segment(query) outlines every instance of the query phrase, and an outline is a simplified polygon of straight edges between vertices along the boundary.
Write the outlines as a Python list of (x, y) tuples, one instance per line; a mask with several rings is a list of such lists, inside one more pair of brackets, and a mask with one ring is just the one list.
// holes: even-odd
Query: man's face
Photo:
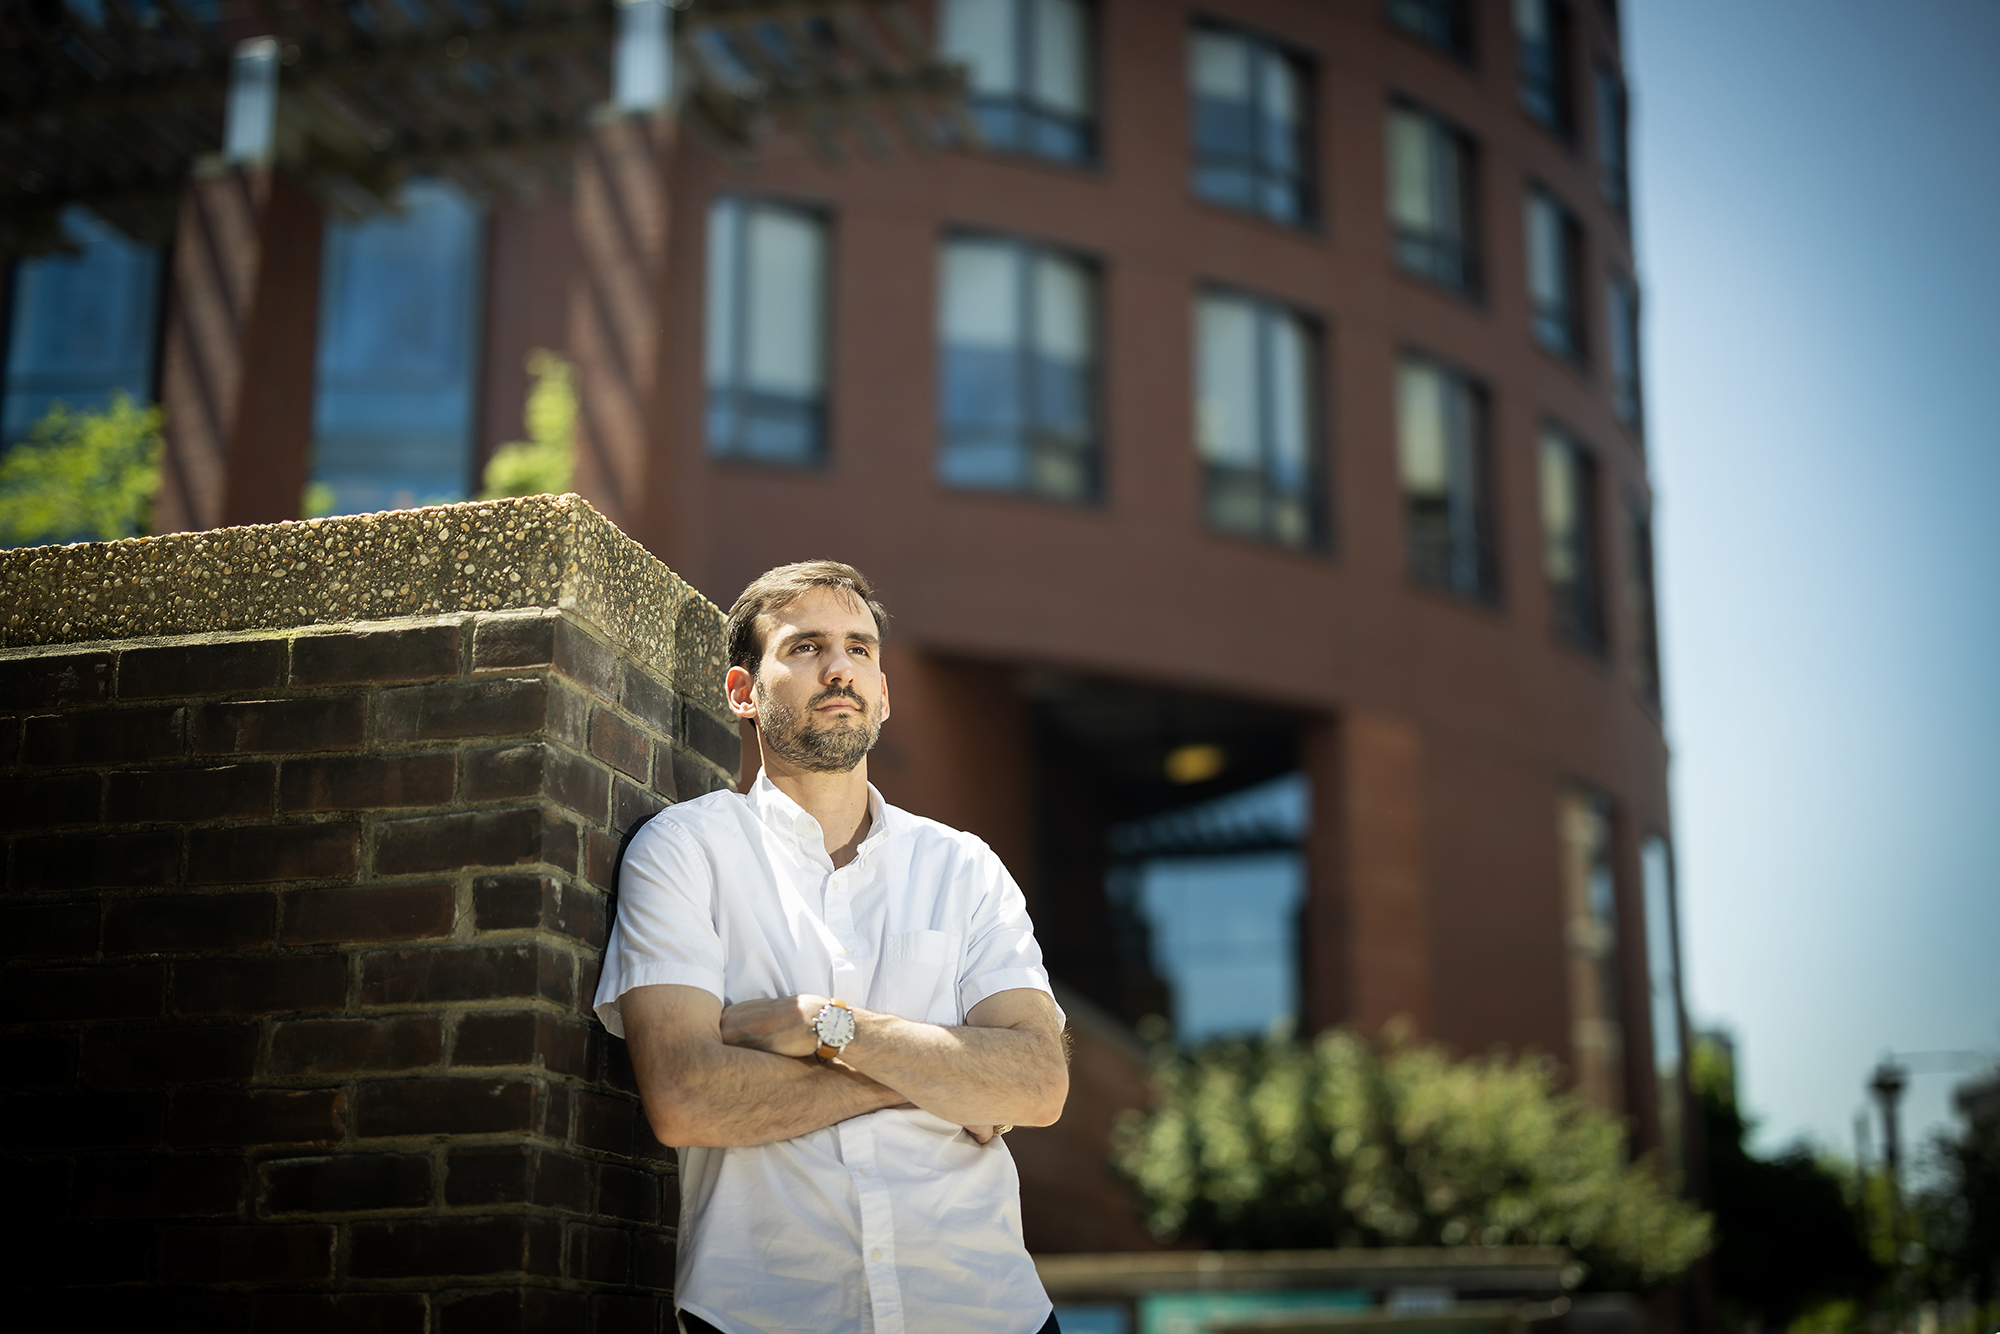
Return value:
[(874, 745), (888, 713), (887, 686), (879, 661), (880, 644), (874, 619), (858, 599), (838, 588), (817, 588), (762, 618), (764, 648), (752, 694), (763, 745), (800, 770), (841, 774), (855, 768)]

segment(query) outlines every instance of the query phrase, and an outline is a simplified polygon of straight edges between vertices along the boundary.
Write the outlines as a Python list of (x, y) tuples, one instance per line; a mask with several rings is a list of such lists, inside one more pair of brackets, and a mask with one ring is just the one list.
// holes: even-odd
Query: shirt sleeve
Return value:
[(594, 1005), (598, 1017), (613, 1036), (625, 1037), (619, 1002), (625, 992), (645, 985), (676, 984), (697, 987), (723, 998), (724, 954), (713, 911), (716, 881), (712, 865), (674, 821), (655, 818), (640, 829), (628, 847), (620, 869), (615, 917), (605, 954)]
[(958, 984), (961, 1014), (967, 1014), (982, 1001), (1005, 990), (1028, 988), (1054, 996), (1022, 892), (998, 857), (986, 845), (975, 841), (970, 872), (978, 890)]

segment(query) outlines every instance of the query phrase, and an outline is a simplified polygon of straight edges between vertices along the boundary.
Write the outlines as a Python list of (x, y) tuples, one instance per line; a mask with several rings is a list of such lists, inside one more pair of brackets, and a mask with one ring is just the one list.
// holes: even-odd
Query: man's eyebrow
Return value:
[[(787, 647), (800, 642), (811, 640), (825, 640), (835, 637), (835, 632), (823, 630), (805, 629), (795, 631), (781, 637), (778, 643), (779, 647)], [(878, 636), (869, 632), (855, 631), (840, 637), (847, 639), (859, 641), (871, 647), (879, 646), (880, 640)]]

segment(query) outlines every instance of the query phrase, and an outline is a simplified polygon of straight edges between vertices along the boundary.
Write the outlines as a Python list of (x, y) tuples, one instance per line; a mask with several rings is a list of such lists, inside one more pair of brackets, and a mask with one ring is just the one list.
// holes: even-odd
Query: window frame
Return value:
[[(1464, 298), (1483, 304), (1486, 297), (1484, 251), (1484, 219), (1481, 204), (1483, 181), (1481, 142), (1469, 130), (1419, 101), (1399, 93), (1392, 93), (1385, 107), (1385, 215), (1389, 224), (1392, 262), (1398, 272)], [(1436, 238), (1408, 235), (1393, 214), (1395, 159), (1386, 142), (1390, 116), (1401, 113), (1422, 119), (1431, 133), (1448, 141), (1456, 153), (1460, 173), (1459, 192), (1463, 282), (1454, 282), (1437, 275), (1435, 264), (1430, 269), (1406, 262), (1404, 246), (1414, 238), (1414, 244), (1438, 246)]]
[[(1564, 644), (1603, 660), (1609, 653), (1603, 502), (1606, 481), (1601, 455), (1578, 435), (1554, 419), (1543, 420), (1537, 438), (1539, 505), (1541, 510), (1543, 582), (1549, 597), (1551, 633)], [(1579, 521), (1576, 549), (1579, 571), (1573, 591), (1565, 595), (1550, 569), (1554, 536), (1547, 501), (1548, 455), (1557, 447), (1569, 453), (1579, 484), (1572, 500)]]
[[(1331, 499), (1332, 467), (1329, 436), (1331, 387), (1327, 364), (1331, 324), (1316, 312), (1248, 288), (1220, 282), (1198, 282), (1191, 302), (1194, 363), (1191, 443), (1200, 478), (1201, 527), (1206, 535), (1252, 543), (1273, 550), (1307, 556), (1330, 557), (1335, 549)], [(1202, 379), (1200, 319), (1201, 303), (1210, 298), (1244, 302), (1255, 308), (1258, 319), (1257, 371), (1261, 421), (1270, 422), (1274, 358), (1266, 331), (1274, 314), (1298, 321), (1307, 340), (1306, 477), (1303, 495), (1309, 532), (1305, 540), (1293, 546), (1274, 534), (1269, 520), (1273, 497), (1271, 432), (1267, 424), (1261, 434), (1258, 477), (1265, 522), (1257, 533), (1217, 525), (1211, 518), (1214, 466), (1203, 455), (1200, 412)]]
[[(1091, 434), (1085, 452), (1089, 484), (1082, 495), (1072, 498), (1028, 486), (1016, 488), (976, 486), (948, 481), (942, 474), (944, 454), (949, 444), (950, 427), (943, 390), (945, 341), (941, 301), (935, 345), (938, 357), (936, 426), (938, 430), (937, 483), (952, 494), (996, 496), (1047, 503), (1074, 509), (1103, 508), (1107, 501), (1107, 432), (1104, 424), (1106, 359), (1104, 349), (1106, 303), (1104, 297), (1105, 267), (1100, 256), (1043, 240), (985, 228), (953, 226), (942, 231), (938, 251), (940, 262), (954, 241), (997, 243), (1013, 247), (1024, 261), (1018, 279), (1017, 298), (1023, 298), (1024, 331), (1031, 321), (1033, 281), (1030, 263), (1040, 253), (1072, 261), (1086, 270), (1090, 280), (1091, 355), (1087, 380), (1090, 397)], [(1021, 373), (1021, 364), (1030, 354), (1025, 341), (1014, 348), (1017, 375), (1032, 398), (1032, 376)], [(1031, 461), (1037, 450), (1033, 424), (1024, 412), (1023, 446)], [(940, 263), (939, 296), (943, 297), (945, 277)]]
[(1630, 666), (1642, 701), (1656, 716), (1663, 712), (1663, 686), (1659, 634), (1656, 538), (1650, 506), (1637, 496), (1628, 494), (1623, 504), (1624, 536), (1625, 611), (1631, 640)]
[[(1575, 146), (1578, 129), (1577, 26), (1575, 13), (1567, 0), (1525, 0), (1542, 6), (1549, 29), (1548, 47), (1550, 58), (1545, 87), (1527, 61), (1518, 19), (1518, 9), (1524, 0), (1512, 0), (1510, 19), (1516, 76), (1516, 101), (1528, 118), (1570, 148)], [(1541, 107), (1546, 99), (1546, 115)]]
[[(1629, 91), (1622, 72), (1609, 62), (1599, 59), (1592, 65), (1593, 121), (1600, 195), (1619, 218), (1629, 220), (1631, 203)], [(1607, 122), (1615, 119), (1615, 127)], [(1609, 88), (1608, 108), (1606, 93)]]
[[(1094, 170), (1103, 164), (1103, 92), (1102, 19), (1098, 0), (1075, 0), (1082, 12), (1085, 47), (1082, 62), (1088, 111), (1076, 128), (1084, 145), (1081, 153), (1074, 157), (1046, 152), (1017, 141), (996, 141), (977, 126), (975, 108), (981, 100), (1003, 100), (975, 93), (968, 84), (966, 95), (968, 114), (975, 116), (976, 147), (985, 152), (1080, 170)], [(1060, 114), (1042, 107), (1025, 88), (1033, 79), (1035, 0), (1010, 0), (1018, 90), (1004, 100), (1015, 117), (1060, 118)], [(942, 0), (935, 6), (938, 44), (942, 42), (945, 5)]]
[[(1530, 310), (1530, 330), (1537, 346), (1579, 367), (1589, 365), (1589, 330), (1583, 302), (1587, 278), (1585, 250), (1587, 235), (1581, 218), (1551, 189), (1537, 179), (1530, 178), (1526, 192), (1523, 214), (1528, 302)], [(1563, 320), (1556, 324), (1550, 311), (1541, 306), (1534, 285), (1535, 224), (1529, 215), (1538, 202), (1549, 205), (1557, 219), (1561, 253), (1559, 266), (1564, 289)], [(1547, 330), (1560, 327), (1565, 339), (1560, 344), (1549, 339)]]
[[(1393, 31), (1444, 57), (1468, 68), (1476, 68), (1478, 52), (1477, 15), (1471, 0), (1415, 0), (1420, 4), (1429, 3), (1437, 7), (1452, 10), (1446, 24), (1459, 28), (1463, 41), (1458, 44), (1437, 40), (1427, 33), (1397, 19), (1398, 0), (1383, 0), (1382, 11), (1384, 22)], [(1456, 25), (1450, 24), (1455, 16)]]
[[(1323, 229), (1319, 118), (1319, 63), (1313, 51), (1271, 34), (1210, 13), (1196, 12), (1189, 17), (1183, 32), (1188, 44), (1204, 32), (1236, 38), (1250, 44), (1253, 60), (1261, 56), (1282, 60), (1291, 66), (1300, 92), (1296, 151), (1301, 165), (1297, 174), (1298, 214), (1295, 218), (1282, 217), (1257, 204), (1244, 205), (1203, 192), (1200, 183), (1205, 164), (1199, 124), (1199, 98), (1191, 80), (1184, 77), (1184, 93), (1188, 102), (1189, 191), (1199, 203), (1298, 232), (1313, 234)], [(1253, 183), (1262, 186), (1270, 172), (1253, 150), (1249, 170)]]
[[(774, 468), (789, 471), (816, 471), (830, 466), (834, 458), (832, 397), (836, 378), (835, 300), (838, 238), (834, 208), (819, 201), (751, 191), (721, 190), (710, 195), (702, 215), (704, 243), (704, 286), (702, 372), (702, 446), (705, 459), (716, 465)], [(741, 306), (747, 299), (747, 255), (742, 236), (750, 209), (766, 209), (808, 217), (820, 228), (821, 241), (819, 365), (820, 389), (814, 410), (816, 439), (810, 458), (791, 460), (759, 456), (734, 447), (720, 449), (711, 432), (716, 387), (708, 378), (709, 337), (715, 317), (708, 300), (714, 256), (707, 239), (715, 207), (732, 202), (741, 208), (735, 252), (735, 271), (730, 280), (731, 298), (738, 308), (730, 316), (737, 345), (732, 355), (737, 369), (729, 391), (742, 395), (742, 369), (748, 345), (748, 324)]]
[[(1609, 271), (1606, 282), (1606, 367), (1611, 390), (1614, 416), (1644, 448), (1646, 398), (1643, 369), (1641, 327), (1642, 299), (1637, 280), (1615, 267)], [(1629, 382), (1619, 367), (1621, 342), (1629, 344), (1630, 366)], [(1620, 310), (1621, 298), (1627, 305)]]
[[(1406, 575), (1415, 587), (1448, 596), (1462, 604), (1496, 610), (1503, 604), (1500, 560), (1497, 451), (1494, 447), (1493, 395), (1488, 381), (1456, 363), (1423, 349), (1407, 345), (1399, 349), (1396, 360), (1397, 388), (1396, 437), (1399, 493), (1402, 499)], [(1402, 476), (1401, 375), (1406, 364), (1419, 363), (1458, 383), (1466, 390), (1474, 411), (1471, 448), (1474, 477), (1473, 517), (1476, 525), (1474, 561), (1477, 574), (1477, 584), (1469, 589), (1450, 579), (1438, 580), (1425, 577), (1418, 563), (1412, 514), (1412, 498)], [(1456, 552), (1448, 553), (1448, 564), (1456, 565)]]

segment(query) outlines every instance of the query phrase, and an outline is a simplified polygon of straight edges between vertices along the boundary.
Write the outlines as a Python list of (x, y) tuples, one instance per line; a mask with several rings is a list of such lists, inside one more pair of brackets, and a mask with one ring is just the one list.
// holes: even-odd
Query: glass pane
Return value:
[(1193, 36), (1190, 48), (1190, 83), (1199, 98), (1248, 104), (1252, 101), (1252, 51), (1249, 43), (1241, 37), (1210, 31), (1196, 31)]
[(4, 418), (0, 418), (0, 441), (10, 443), (23, 437), (56, 401), (82, 411), (106, 406), (117, 389), (142, 402), (151, 399), (161, 259), (157, 248), (136, 244), (86, 210), (72, 206), (62, 217), (63, 234), (80, 247), (80, 253), (47, 255), (21, 261), (15, 272), (6, 368)]
[(1174, 1031), (1179, 1042), (1192, 1044), (1223, 1035), (1261, 1033), (1295, 1019), (1298, 990), (1295, 925), (1304, 890), (1303, 860), (1294, 852), (1229, 857), (1156, 859), (1143, 864), (1138, 901), (1150, 928), (1155, 970), (1171, 987)]
[(1309, 467), (1312, 408), (1311, 334), (1299, 319), (1287, 314), (1273, 314), (1270, 319), (1271, 345), (1271, 438), (1269, 444), (1274, 484), (1286, 492), (1303, 492)]
[(1078, 364), (1090, 362), (1093, 354), (1091, 284), (1089, 271), (1079, 262), (1044, 253), (1035, 259), (1035, 319), (1034, 344), (1039, 355)]
[(1609, 800), (1594, 792), (1570, 791), (1559, 802), (1559, 828), (1562, 844), (1562, 883), (1567, 919), (1572, 1062), (1579, 1092), (1599, 1110), (1618, 1111), (1623, 1101), (1623, 1031), (1620, 1019), (1615, 880), (1612, 862), (1612, 820)]
[(1197, 422), (1199, 454), (1211, 463), (1251, 468), (1261, 465), (1260, 439), (1263, 427), (1259, 406), (1256, 337), (1256, 309), (1248, 301), (1213, 296), (1200, 298), (1197, 323)]
[(735, 200), (719, 199), (711, 207), (708, 223), (705, 358), (709, 385), (733, 384), (737, 375), (737, 320), (741, 207)]
[(951, 345), (1014, 350), (1022, 343), (1020, 270), (1021, 258), (1018, 248), (1005, 242), (956, 240), (946, 244), (941, 322), (944, 339)]
[(1551, 583), (1560, 586), (1574, 585), (1579, 573), (1579, 515), (1576, 455), (1568, 443), (1550, 434), (1542, 444), (1541, 501), (1545, 534), (1545, 569)]
[(328, 226), (324, 256), (314, 427), (314, 480), (333, 488), (335, 512), (349, 513), (463, 499), (471, 479), (471, 442), (482, 215), (454, 187), (438, 182), (415, 182), (405, 188), (400, 215)]
[(1513, 10), (1515, 30), (1518, 38), (1525, 42), (1546, 43), (1549, 39), (1551, 26), (1547, 0), (1514, 0)]
[(1046, 107), (1078, 118), (1089, 113), (1088, 58), (1088, 31), (1085, 10), (1079, 0), (1034, 0), (1032, 91), (1036, 101)]
[(1682, 1061), (1681, 1018), (1676, 946), (1677, 932), (1669, 850), (1665, 840), (1655, 834), (1647, 839), (1641, 848), (1641, 869), (1645, 901), (1650, 1011), (1663, 1164), (1671, 1174), (1683, 1170)]
[(1017, 63), (1016, 0), (945, 0), (942, 19), (942, 53), (947, 59), (964, 63), (969, 66), (971, 91), (977, 94), (1014, 94), (1021, 90)]
[(1302, 115), (1302, 100), (1299, 77), (1290, 60), (1274, 51), (1264, 50), (1256, 62), (1259, 107), (1263, 116), (1288, 134), (1295, 132)]
[(750, 387), (784, 395), (815, 398), (822, 388), (823, 230), (816, 219), (794, 211), (758, 206), (749, 209), (744, 230), (747, 264), (744, 316), (748, 324), (743, 382)]
[(1406, 360), (1399, 369), (1399, 447), (1402, 481), (1407, 495), (1444, 498), (1450, 488), (1449, 460), (1450, 456), (1444, 377), (1434, 366)]
[(1390, 216), (1400, 226), (1427, 233), (1437, 228), (1438, 219), (1432, 189), (1430, 154), (1430, 126), (1425, 118), (1401, 108), (1389, 111), (1387, 126), (1387, 146)]
[(1560, 307), (1566, 296), (1561, 213), (1558, 206), (1543, 193), (1530, 193), (1527, 205), (1528, 259), (1530, 293), (1538, 308)]

